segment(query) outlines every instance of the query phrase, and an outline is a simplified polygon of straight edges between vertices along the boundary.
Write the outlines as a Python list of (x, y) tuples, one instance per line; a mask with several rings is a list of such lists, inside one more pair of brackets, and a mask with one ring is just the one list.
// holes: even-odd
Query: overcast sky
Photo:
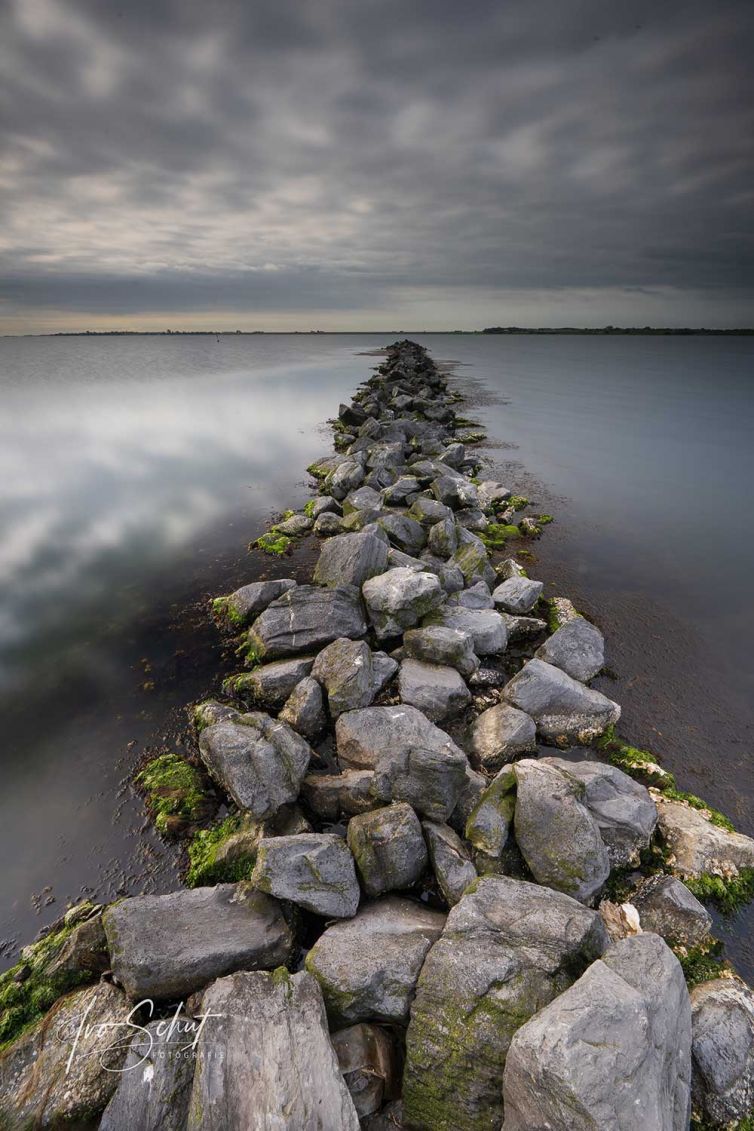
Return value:
[(2, 142), (0, 156), (0, 331), (22, 332), (77, 328), (473, 328), (491, 324), (753, 324), (754, 4), (722, 0), (173, 0), (0, 0)]

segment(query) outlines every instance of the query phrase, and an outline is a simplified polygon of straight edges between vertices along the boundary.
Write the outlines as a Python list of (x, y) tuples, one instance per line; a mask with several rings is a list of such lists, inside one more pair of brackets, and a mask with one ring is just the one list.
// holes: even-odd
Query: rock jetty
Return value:
[(754, 1126), (754, 995), (723, 958), (706, 903), (727, 911), (754, 894), (754, 843), (701, 800), (684, 793), (651, 753), (633, 748), (619, 738), (620, 707), (597, 684), (606, 659), (602, 633), (563, 596), (545, 598), (542, 581), (529, 576), (533, 543), (550, 520), (489, 471), (482, 426), (459, 415), (461, 397), (422, 346), (398, 341), (333, 422), (334, 450), (308, 468), (317, 490), (300, 513), (287, 512), (254, 546), (284, 561), (299, 544), (318, 547), (309, 584), (287, 577), (253, 582), (214, 600), (211, 613), (243, 659), (215, 698), (196, 705), (194, 753), (160, 757), (136, 778), (161, 835), (179, 839), (187, 885), (167, 895), (128, 897), (106, 908), (87, 903), (72, 908), (0, 978), (0, 1126), (4, 1131), (63, 1126), (99, 1127), (106, 1131), (357, 1131), (653, 1131)]

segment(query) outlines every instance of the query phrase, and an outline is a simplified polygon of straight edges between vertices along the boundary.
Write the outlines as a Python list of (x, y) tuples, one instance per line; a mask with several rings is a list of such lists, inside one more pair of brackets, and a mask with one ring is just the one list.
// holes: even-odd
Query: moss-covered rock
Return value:
[(263, 825), (253, 820), (248, 813), (237, 812), (210, 828), (197, 831), (188, 845), (189, 866), (186, 875), (186, 882), (189, 887), (209, 886), (219, 883), (231, 883), (249, 879), (255, 863), (258, 843), (264, 833)]
[(206, 776), (196, 767), (176, 753), (159, 756), (148, 763), (135, 779), (137, 787), (144, 793), (148, 809), (158, 831), (164, 836), (179, 836), (192, 826), (207, 820), (215, 809), (216, 801)]

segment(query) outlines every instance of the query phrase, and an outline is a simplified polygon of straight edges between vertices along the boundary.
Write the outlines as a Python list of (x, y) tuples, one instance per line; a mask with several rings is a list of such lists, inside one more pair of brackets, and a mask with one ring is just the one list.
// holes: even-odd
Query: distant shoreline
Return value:
[(315, 336), (354, 336), (382, 334), (389, 336), (401, 334), (504, 335), (527, 335), (648, 336), (754, 336), (754, 327), (731, 328), (621, 327), (608, 326), (599, 328), (573, 327), (542, 327), (534, 328), (512, 327), (490, 327), (479, 330), (364, 330), (360, 331), (314, 330), (271, 331), (263, 330), (151, 330), (63, 331), (33, 334), (6, 334), (1, 337), (41, 338), (45, 337), (184, 336), (234, 337), (239, 336), (290, 336), (294, 335)]

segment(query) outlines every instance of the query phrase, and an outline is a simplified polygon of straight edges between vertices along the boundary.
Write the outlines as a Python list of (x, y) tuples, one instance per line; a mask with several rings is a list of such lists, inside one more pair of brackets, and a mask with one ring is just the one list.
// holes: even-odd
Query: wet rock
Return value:
[(130, 1044), (122, 1070), (117, 1077), (117, 1090), (106, 1108), (99, 1126), (99, 1131), (123, 1131), (127, 1129), (142, 1131), (185, 1131), (194, 1070), (194, 1062), (191, 1047), (195, 1038), (195, 1023), (183, 1015), (172, 1032), (169, 1027), (170, 1023), (156, 1021), (144, 1026), (144, 1031), (136, 1034)]
[(256, 654), (270, 660), (318, 650), (335, 639), (342, 637), (357, 638), (363, 636), (367, 627), (358, 589), (350, 585), (335, 589), (299, 585), (272, 603), (256, 620), (249, 631), (249, 644)]
[(528, 759), (515, 763), (514, 769), (517, 785), (515, 812), (515, 830), (518, 847), (537, 882), (563, 892), (584, 903), (589, 902), (604, 884), (610, 872), (610, 859), (596, 819), (585, 805), (585, 786), (553, 764)]
[(339, 501), (344, 499), (352, 491), (361, 486), (365, 477), (365, 470), (361, 463), (349, 459), (340, 464), (324, 482), (332, 497)]
[(315, 519), (313, 530), (314, 534), (321, 538), (336, 536), (342, 532), (343, 526), (343, 521), (342, 517), (335, 513), (329, 512), (324, 512)]
[(428, 950), (442, 932), (445, 915), (404, 899), (389, 896), (362, 907), (354, 918), (328, 927), (310, 950), (305, 961), (306, 968), (320, 983), (328, 1015), (333, 1025), (343, 1025), (359, 1021), (406, 1022), (417, 979)]
[(362, 589), (370, 620), (378, 636), (384, 638), (400, 634), (404, 629), (416, 625), (425, 614), (439, 606), (444, 600), (444, 594), (438, 578), (433, 574), (399, 567), (366, 581)]
[(387, 568), (388, 548), (385, 543), (370, 533), (363, 532), (339, 535), (332, 538), (323, 546), (314, 574), (315, 584), (336, 588), (345, 585), (360, 586), (367, 579), (381, 573)]
[(279, 720), (287, 724), (308, 740), (314, 740), (326, 729), (327, 721), (322, 690), (316, 679), (308, 677), (300, 681), (289, 696), (279, 714)]
[(474, 644), (474, 652), (479, 656), (499, 654), (505, 651), (507, 646), (507, 634), (505, 623), (499, 613), (494, 610), (484, 609), (471, 609), (456, 607), (445, 607), (427, 616), (423, 622), (423, 626), (437, 626), (460, 630), (471, 634)]
[(691, 1019), (688, 995), (680, 965), (665, 943), (656, 935), (645, 934), (613, 944), (574, 985), (516, 1032), (509, 1049), (504, 1076), (505, 1131), (517, 1131), (561, 1127), (574, 1131), (591, 1131), (595, 1128), (661, 1128), (670, 1131), (685, 1131), (689, 1124)]
[(281, 707), (302, 679), (310, 674), (315, 658), (311, 656), (304, 656), (289, 660), (283, 660), (264, 665), (251, 672), (231, 677), (223, 685), (224, 692), (241, 699), (254, 706), (271, 710), (275, 710)]
[(455, 510), (468, 507), (477, 507), (478, 501), (476, 486), (464, 477), (456, 474), (452, 476), (443, 475), (435, 479), (431, 485), (431, 490), (439, 502)]
[(455, 523), (452, 519), (448, 518), (432, 525), (429, 529), (427, 540), (429, 550), (439, 558), (446, 559), (452, 556), (458, 548), (458, 537)]
[(346, 770), (339, 774), (309, 774), (302, 783), (301, 796), (313, 812), (324, 821), (336, 821), (342, 816), (351, 816), (379, 807), (383, 803), (374, 796), (376, 774), (371, 770)]
[(399, 685), (399, 692), (402, 702), (410, 704), (418, 708), (431, 720), (437, 722), (456, 715), (463, 711), (470, 701), (471, 695), (463, 679), (457, 670), (452, 667), (430, 664), (408, 657), (400, 664)]
[(458, 442), (453, 442), (446, 447), (440, 454), (441, 462), (454, 469), (460, 469), (466, 458), (466, 451), (464, 445)]
[(536, 652), (536, 657), (561, 669), (573, 678), (582, 682), (588, 682), (604, 667), (604, 639), (601, 632), (583, 617), (576, 617), (559, 628)]
[(470, 677), (479, 667), (479, 660), (474, 651), (474, 638), (468, 631), (440, 626), (427, 626), (422, 628), (410, 629), (404, 633), (403, 643), (406, 655), (429, 664), (438, 664), (454, 668), (464, 677)]
[[(438, 522), (449, 518), (453, 520), (453, 514), (451, 508), (433, 498), (422, 495), (413, 503), (408, 512), (410, 516), (423, 526), (428, 527)], [(418, 475), (420, 464), (416, 464), (412, 468), (413, 474)]]
[(416, 520), (405, 514), (389, 514), (379, 518), (379, 524), (387, 534), (391, 544), (400, 550), (411, 555), (418, 554), (424, 547), (426, 538), (423, 528)]
[(312, 753), (310, 745), (286, 723), (275, 720), (260, 712), (253, 712), (242, 716), (239, 722), (221, 722), (208, 727), (200, 734), (199, 747), (202, 758), (213, 778), (223, 787), (239, 808), (248, 809), (256, 818), (265, 819), (273, 816), (282, 805), (296, 800)]
[[(82, 1125), (96, 1118), (109, 1101), (119, 1081), (118, 1072), (127, 1054), (123, 1033), (133, 1006), (114, 985), (100, 983), (58, 999), (43, 1019), (23, 1031), (17, 1039), (0, 1054), (0, 1117), (3, 1127), (13, 1131), (29, 1128), (47, 1128)], [(85, 1018), (88, 1027), (81, 1028)]]
[(394, 484), (386, 488), (383, 493), (383, 501), (386, 506), (399, 506), (410, 505), (414, 500), (414, 496), (418, 494), (420, 487), (419, 481), (414, 476), (406, 475), (398, 478)]
[(312, 519), (316, 522), (320, 515), (327, 513), (341, 514), (341, 504), (331, 496), (314, 496), (306, 505), (305, 509)]
[(489, 708), (481, 713), (474, 722), (471, 729), (471, 750), (481, 767), (489, 771), (497, 771), (506, 763), (511, 761), (523, 753), (536, 751), (536, 728), (533, 720), (524, 712), (503, 703)]
[(329, 1127), (344, 1131), (359, 1131), (359, 1120), (328, 1035), (321, 994), (316, 980), (304, 972), (291, 975), (283, 970), (272, 973), (237, 973), (214, 982), (201, 997), (201, 1013), (212, 1014), (198, 1039), (196, 1064), (187, 1131), (226, 1131), (230, 1128), (243, 1128), (249, 1131), (292, 1131)]
[(486, 480), (478, 485), (477, 491), (478, 501), (481, 508), (486, 511), (494, 509), (511, 497), (511, 490), (496, 482)]
[(359, 427), (363, 425), (367, 420), (367, 414), (364, 407), (355, 401), (348, 405), (342, 403), (339, 407), (338, 418), (344, 425)]
[(413, 706), (402, 705), (394, 707), (373, 707), (346, 713), (339, 718), (336, 725), (336, 743), (339, 763), (346, 768), (375, 770), (380, 783), (378, 792), (384, 801), (404, 800), (420, 813), (434, 820), (445, 821), (455, 807), (464, 784), (468, 763), (464, 754), (449, 737)]
[(343, 515), (347, 516), (356, 511), (380, 511), (382, 507), (382, 495), (373, 488), (368, 486), (363, 486), (349, 493), (343, 501), (342, 506)]
[(581, 616), (569, 599), (564, 597), (554, 597), (549, 600), (550, 612), (550, 619), (553, 631), (556, 631), (565, 624)]
[(642, 930), (653, 932), (661, 936), (672, 946), (694, 947), (704, 943), (709, 939), (713, 919), (708, 911), (679, 879), (666, 875), (655, 875), (647, 878), (631, 896), (631, 902), (638, 912)]
[(371, 898), (390, 891), (411, 887), (421, 875), (427, 866), (427, 852), (420, 823), (413, 809), (407, 804), (400, 802), (352, 817), (348, 825), (348, 845), (355, 860), (362, 886)]
[(307, 515), (303, 514), (293, 514), (288, 518), (280, 522), (275, 524), (275, 533), (284, 535), (288, 537), (300, 537), (307, 533), (313, 527), (313, 519)]
[(498, 563), (495, 568), (497, 576), (503, 581), (515, 577), (527, 577), (526, 570), (514, 558), (508, 558)]
[(721, 978), (696, 986), (691, 992), (692, 1026), (692, 1084), (694, 1105), (705, 1119), (717, 1125), (731, 1125), (750, 1116), (754, 1108), (754, 992), (738, 978)]
[(546, 631), (547, 625), (545, 621), (537, 618), (522, 616), (516, 616), (504, 613), (502, 615), (507, 629), (509, 641), (519, 641), (532, 638)]
[(535, 720), (539, 734), (544, 741), (564, 745), (587, 745), (620, 719), (620, 707), (599, 692), (584, 686), (557, 668), (538, 659), (531, 659), (505, 687), (502, 694), (505, 700), (532, 716)]
[(461, 544), (449, 560), (450, 564), (459, 568), (464, 578), (466, 585), (470, 586), (480, 580), (484, 581), (489, 585), (494, 584), (496, 577), (494, 571), (491, 567), (486, 549), (482, 543), (475, 540), (474, 542), (467, 541)]
[(518, 576), (520, 577), (512, 577), (498, 585), (492, 592), (493, 602), (506, 612), (513, 615), (527, 615), (536, 604), (543, 590), (543, 583)]
[(327, 691), (330, 714), (334, 719), (346, 711), (368, 706), (374, 697), (375, 685), (371, 650), (366, 642), (342, 639), (335, 641), (318, 654), (312, 670), (312, 675)]
[(272, 968), (287, 961), (294, 941), (276, 900), (243, 884), (222, 884), (214, 887), (185, 890), (161, 896), (141, 896), (125, 899), (109, 907), (103, 917), (114, 975), (132, 1000), (180, 998), (201, 988), (213, 979), (239, 969)]
[(372, 657), (373, 685), (373, 698), (377, 697), (387, 686), (393, 678), (398, 670), (399, 666), (396, 660), (383, 652), (373, 652)]
[(478, 609), (494, 609), (494, 602), (489, 587), (484, 581), (479, 581), (463, 591), (458, 593), (455, 598), (451, 603), (465, 608)]
[[(444, 932), (427, 957), (419, 979), (408, 1031), (403, 1096), (407, 1126), (425, 1131), (462, 1131), (480, 1128), (498, 1129), (502, 1124), (502, 1080), (506, 1054), (515, 1029), (566, 988), (579, 968), (603, 951), (607, 941), (599, 916), (566, 896), (535, 885), (499, 876), (481, 878), (450, 912)], [(554, 1125), (571, 1128), (568, 1122)]]
[(466, 824), (474, 809), (479, 802), (482, 795), (490, 783), (486, 777), (467, 764), (465, 775), (456, 806), (448, 819), (453, 828), (460, 832), (465, 833)]
[(515, 802), (516, 777), (511, 767), (505, 767), (483, 790), (468, 817), (465, 828), (466, 839), (480, 852), (491, 859), (499, 859), (507, 842), (514, 814)]
[(362, 1119), (378, 1112), (386, 1101), (396, 1094), (400, 1081), (396, 1051), (388, 1032), (376, 1025), (361, 1023), (332, 1034), (331, 1040), (344, 1078), (358, 1115)]
[(432, 867), (439, 886), (447, 903), (452, 907), (459, 901), (468, 885), (478, 877), (467, 847), (458, 835), (449, 825), (425, 820), (422, 824)]
[(455, 517), (459, 528), (463, 528), (467, 531), (481, 532), (486, 530), (489, 524), (489, 520), (481, 509), (473, 507), (459, 508), (455, 513)]
[(359, 904), (360, 892), (352, 855), (342, 837), (334, 834), (311, 834), (265, 838), (259, 842), (255, 867), (251, 879), (251, 884), (258, 889), (277, 898), (290, 901), (316, 914), (329, 918), (346, 918), (355, 914)]
[(754, 839), (736, 832), (731, 832), (708, 821), (702, 812), (681, 801), (673, 801), (656, 793), (655, 798), (657, 806), (659, 831), (674, 858), (673, 870), (683, 877), (698, 877), (708, 873), (727, 877), (734, 876), (743, 868), (754, 868)]
[(244, 586), (227, 596), (216, 599), (213, 603), (214, 611), (233, 627), (238, 628), (245, 626), (271, 603), (285, 592), (295, 587), (296, 583), (294, 579), (280, 579), (257, 582)]

